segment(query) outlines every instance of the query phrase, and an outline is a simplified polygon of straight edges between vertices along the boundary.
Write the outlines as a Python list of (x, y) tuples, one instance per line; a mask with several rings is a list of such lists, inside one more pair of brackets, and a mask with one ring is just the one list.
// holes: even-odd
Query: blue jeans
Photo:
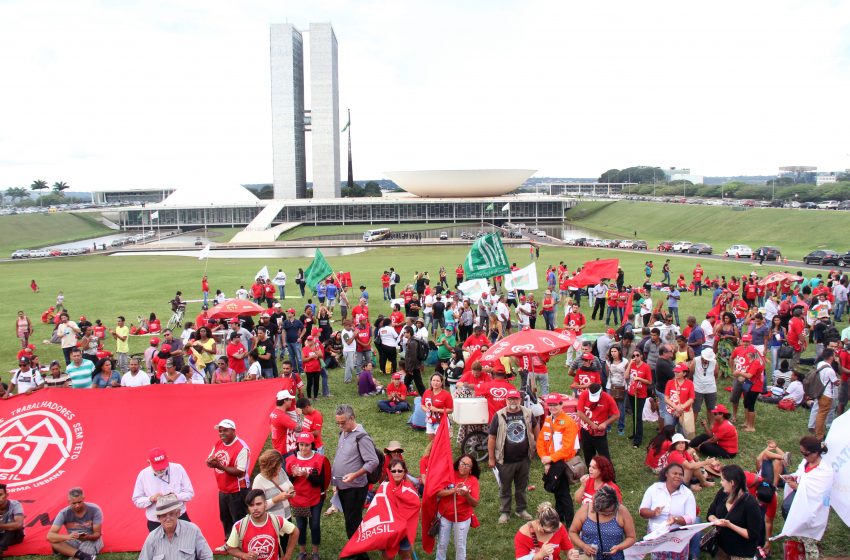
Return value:
[(294, 517), (299, 530), (298, 543), (301, 547), (306, 545), (307, 527), (309, 520), (311, 539), (311, 544), (318, 547), (321, 543), (321, 527), (320, 522), (324, 501), (323, 498), (320, 502), (310, 507), (310, 517)]
[(656, 389), (655, 393), (658, 400), (658, 404), (659, 414), (663, 420), (665, 426), (671, 426), (675, 424), (675, 419), (667, 410), (665, 402), (665, 396), (663, 392)]
[(555, 316), (555, 311), (543, 311), (543, 316), (546, 326), (546, 330), (554, 330)]
[(208, 305), (208, 296), (209, 292), (208, 291), (204, 291), (203, 294), (203, 305), (206, 306)]
[(619, 313), (617, 307), (613, 307), (609, 306), (607, 309), (605, 323), (607, 325), (609, 325), (609, 321), (613, 313), (615, 324), (618, 320)]
[(292, 343), (288, 342), (286, 343), (287, 353), (289, 354), (289, 358), (293, 366), (293, 370), (300, 373), (302, 370), (302, 346), (300, 341)]
[(836, 302), (835, 307), (835, 321), (840, 322), (842, 318), (845, 308), (846, 302)]
[(668, 309), (669, 313), (673, 316), (675, 324), (678, 325), (680, 323), (678, 311), (678, 307), (668, 307)]
[(321, 373), (322, 397), (329, 397), (330, 393), (328, 382), (328, 374), (326, 369), (322, 367)]
[(617, 424), (618, 432), (624, 432), (625, 428), (626, 404), (625, 398), (629, 398), (627, 394), (624, 398), (617, 401), (616, 400), (619, 412), (619, 418)]
[(278, 286), (280, 296), (280, 300), (284, 300), (285, 298), (285, 286), (281, 286)]
[(402, 412), (406, 412), (410, 410), (408, 403), (403, 401), (397, 402), (394, 407), (390, 405), (390, 401), (386, 400), (381, 400), (376, 403), (380, 411), (391, 414)]
[(270, 379), (275, 377), (273, 368), (262, 368), (261, 370), (262, 378), (265, 379)]

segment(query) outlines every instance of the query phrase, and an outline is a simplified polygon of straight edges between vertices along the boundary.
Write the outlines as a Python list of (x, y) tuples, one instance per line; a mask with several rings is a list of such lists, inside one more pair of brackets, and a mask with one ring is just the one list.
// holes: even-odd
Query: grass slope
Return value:
[(630, 238), (637, 232), (636, 238), (645, 239), (652, 246), (663, 240), (689, 240), (693, 242), (707, 242), (713, 246), (715, 253), (721, 253), (731, 244), (746, 243), (754, 249), (762, 245), (775, 245), (789, 258), (798, 260), (811, 250), (828, 247), (843, 254), (848, 248), (845, 231), (850, 219), (845, 212), (813, 210), (762, 208), (739, 209), (724, 207), (639, 202), (622, 200), (613, 203), (597, 202), (583, 202), (566, 213), (566, 218), (576, 225), (606, 232), (613, 236)]
[(13, 250), (24, 248), (31, 249), (115, 233), (97, 221), (93, 215), (60, 212), (52, 214), (23, 214), (0, 217), (0, 256), (7, 257)]
[[(90, 319), (100, 318), (111, 327), (117, 314), (124, 314), (134, 323), (135, 317), (155, 311), (166, 320), (169, 314), (167, 302), (178, 288), (191, 300), (200, 297), (199, 285), (204, 263), (191, 258), (146, 256), (142, 257), (91, 257), (46, 261), (0, 263), (5, 290), (0, 291), (0, 323), (10, 327), (0, 341), (0, 354), (10, 370), (17, 347), (10, 330), (16, 309), (24, 309), (36, 323), (41, 312), (52, 303), (58, 290), (63, 290), (73, 317), (85, 312)], [(407, 282), (416, 270), (436, 271), (441, 263), (450, 270), (466, 256), (466, 247), (405, 248), (375, 249), (356, 255), (329, 259), (334, 270), (350, 270), (355, 284), (365, 283), (370, 290), (374, 314), (387, 312), (387, 307), (381, 300), (378, 273), (393, 265)], [(401, 440), (413, 473), (426, 443), (425, 435), (406, 428), (406, 415), (391, 416), (378, 413), (374, 399), (357, 397), (355, 385), (342, 384), (342, 370), (330, 370), (331, 398), (319, 400), (317, 406), (325, 418), (325, 442), (331, 457), (337, 445), (331, 417), (336, 406), (344, 401), (353, 404), (361, 421), (381, 448), (392, 439)], [(522, 522), (514, 517), (506, 527), (495, 524), (498, 514), (498, 490), (485, 464), (481, 485), (483, 498), (476, 512), (483, 525), (469, 533), (468, 556), (471, 560), (502, 560), (513, 557), (512, 537)], [(769, 436), (776, 439), (782, 449), (792, 451), (798, 461), (797, 440), (806, 433), (806, 412), (780, 412), (776, 407), (758, 404), (757, 434), (740, 433), (741, 452), (736, 462), (753, 470), (755, 457)], [(643, 492), (656, 479), (643, 464), (645, 449), (633, 450), (626, 439), (610, 434), (611, 452), (625, 503), (634, 514), (640, 537), (645, 533), (646, 523), (636, 515)], [(232, 295), (237, 285), (250, 282), (256, 270), (264, 265), (281, 267), (290, 274), (299, 267), (307, 268), (308, 258), (276, 260), (209, 260), (208, 271), (211, 287)], [(589, 259), (611, 257), (617, 253), (579, 248), (550, 249), (543, 246), (537, 274), (542, 286), (546, 264), (563, 260), (573, 268)], [(345, 541), (342, 515), (322, 519), (322, 558), (336, 557)], [(850, 538), (848, 528), (834, 515), (823, 542), (825, 552), (838, 556)], [(619, 255), (628, 282), (641, 282), (644, 255), (624, 253)], [(710, 304), (710, 296), (695, 297), (687, 293), (682, 300), (680, 316), (704, 313)], [(542, 488), (540, 464), (534, 462), (530, 482), (538, 487), (528, 495), (532, 511), (541, 501), (553, 499)], [(43, 361), (61, 357), (58, 347), (40, 344), (50, 334), (45, 326), (37, 322), (35, 338)], [(737, 262), (705, 263), (709, 274), (747, 274), (752, 268)], [(561, 357), (550, 361), (552, 390), (566, 391), (568, 384)], [(672, 256), (671, 262), (673, 275), (692, 270), (694, 260)], [(528, 263), (528, 250), (508, 248), (508, 257), (522, 266)], [(211, 476), (192, 481), (197, 492), (215, 492)], [(699, 505), (705, 513), (715, 493), (707, 489), (696, 496)], [(292, 285), (286, 304), (299, 309), (305, 302)], [(142, 351), (147, 344), (147, 338), (131, 340), (131, 352)], [(35, 277), (43, 288), (40, 294), (31, 294), (27, 284)], [(103, 559), (130, 560), (135, 554), (103, 554)], [(588, 332), (600, 332), (605, 327), (601, 321), (589, 321)], [(206, 425), (190, 433), (195, 437), (211, 438)], [(118, 488), (130, 484), (136, 473), (126, 473), (127, 481), (113, 481)], [(655, 432), (654, 427), (646, 424), (647, 442)], [(191, 304), (187, 315), (195, 316), (199, 305)], [(217, 533), (210, 539), (213, 546), (219, 545)], [(725, 402), (728, 394), (721, 390), (720, 401)], [(120, 270), (121, 281), (116, 283), (115, 272)], [(581, 303), (590, 318), (586, 299)], [(776, 534), (783, 523), (778, 515)], [(773, 555), (782, 553), (777, 544)], [(430, 557), (417, 550), (420, 558)], [(558, 322), (564, 318), (559, 309)]]
[(278, 241), (286, 241), (302, 239), (311, 237), (362, 233), (367, 230), (387, 227), (396, 232), (432, 230), (455, 226), (460, 227), (478, 227), (479, 223), (403, 223), (399, 224), (391, 223), (389, 224), (355, 224), (323, 226), (302, 225), (286, 231), (278, 237)]

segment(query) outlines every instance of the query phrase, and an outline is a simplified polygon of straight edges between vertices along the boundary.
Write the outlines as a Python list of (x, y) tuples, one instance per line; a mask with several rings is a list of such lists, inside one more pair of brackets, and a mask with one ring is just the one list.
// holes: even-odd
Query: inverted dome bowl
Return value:
[(408, 171), (387, 171), (383, 174), (406, 191), (417, 196), (427, 198), (454, 198), (500, 196), (515, 190), (537, 171), (526, 169), (482, 169), (480, 170), (430, 170)]

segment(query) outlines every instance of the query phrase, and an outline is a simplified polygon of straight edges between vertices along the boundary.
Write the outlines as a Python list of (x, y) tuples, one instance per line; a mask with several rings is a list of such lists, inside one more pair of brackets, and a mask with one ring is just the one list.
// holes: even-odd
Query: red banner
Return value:
[(268, 414), (273, 407), (279, 381), (265, 380), (247, 383), (212, 385), (155, 385), (140, 388), (80, 389), (52, 388), (0, 401), (0, 481), (7, 484), (10, 499), (21, 501), (25, 514), (25, 541), (10, 548), (9, 555), (51, 554), (46, 535), (56, 514), (67, 505), (67, 491), (76, 485), (83, 488), (86, 501), (100, 506), (104, 516), (103, 528), (104, 552), (139, 551), (148, 533), (144, 510), (135, 507), (131, 499), (137, 474), (147, 466), (148, 451), (156, 447), (164, 448), (170, 461), (184, 466), (195, 490), (195, 497), (187, 505), (188, 516), (198, 525), (213, 548), (224, 543), (224, 535), (218, 512), (218, 494), (213, 471), (204, 464), (218, 437), (215, 425), (224, 418), (232, 419), (237, 424), (237, 435), (251, 447), (249, 473), (269, 434)]
[(583, 264), (581, 271), (572, 278), (567, 281), (568, 285), (579, 288), (585, 286), (597, 284), (601, 279), (615, 279), (618, 273), (619, 263), (619, 259), (602, 259), (604, 260), (589, 261)]

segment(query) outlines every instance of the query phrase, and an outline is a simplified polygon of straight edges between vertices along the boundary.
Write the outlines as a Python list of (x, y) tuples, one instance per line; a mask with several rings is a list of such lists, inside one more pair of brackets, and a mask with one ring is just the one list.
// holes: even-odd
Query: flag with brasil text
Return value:
[(494, 210), (494, 204), (492, 203), (490, 203), (485, 209), (486, 212), (493, 212)]
[(509, 263), (499, 235), (495, 233), (489, 233), (475, 240), (465, 261), (464, 268), (466, 279), (489, 278), (511, 273)]
[(322, 254), (321, 250), (317, 248), (313, 260), (306, 270), (304, 275), (305, 281), (305, 285), (311, 289), (315, 294), (318, 284), (332, 274), (333, 270)]

